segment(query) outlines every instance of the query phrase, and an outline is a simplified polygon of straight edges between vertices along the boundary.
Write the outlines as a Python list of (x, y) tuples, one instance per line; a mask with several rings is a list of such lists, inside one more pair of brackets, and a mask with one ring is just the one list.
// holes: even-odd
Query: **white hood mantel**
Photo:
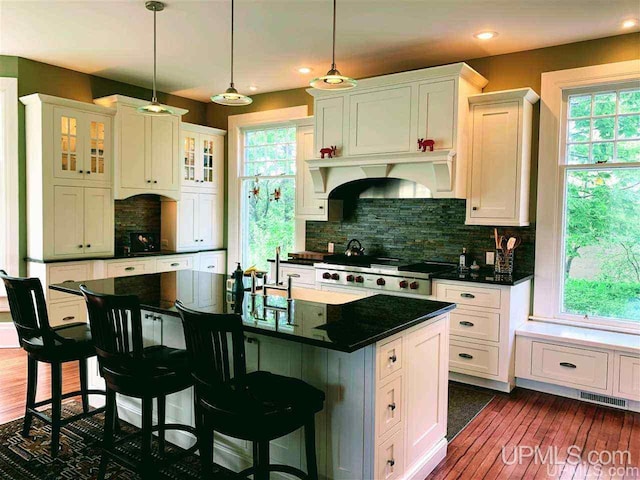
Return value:
[(315, 193), (318, 198), (328, 198), (330, 193), (336, 188), (344, 184), (363, 179), (394, 178), (411, 181), (425, 186), (431, 191), (434, 198), (448, 198), (452, 197), (454, 182), (456, 153), (452, 150), (437, 150), (432, 152), (419, 152), (400, 155), (375, 155), (352, 157), (340, 157), (306, 160), (312, 179)]

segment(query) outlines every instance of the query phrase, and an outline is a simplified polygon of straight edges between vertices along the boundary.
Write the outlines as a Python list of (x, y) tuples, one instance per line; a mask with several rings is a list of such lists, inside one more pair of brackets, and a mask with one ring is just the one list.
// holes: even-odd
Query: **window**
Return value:
[(268, 270), (268, 259), (274, 257), (276, 247), (281, 247), (281, 254), (285, 256), (294, 249), (295, 226), (296, 126), (286, 125), (247, 129), (242, 132), (242, 156), (240, 177), (241, 183), (241, 256), (244, 268), (255, 265), (262, 270)]
[(575, 318), (640, 322), (640, 89), (636, 81), (629, 89), (629, 83), (620, 87), (600, 87), (596, 90), (564, 91), (565, 112), (564, 149), (560, 157), (563, 199), (563, 223), (561, 243), (562, 263), (559, 314)]

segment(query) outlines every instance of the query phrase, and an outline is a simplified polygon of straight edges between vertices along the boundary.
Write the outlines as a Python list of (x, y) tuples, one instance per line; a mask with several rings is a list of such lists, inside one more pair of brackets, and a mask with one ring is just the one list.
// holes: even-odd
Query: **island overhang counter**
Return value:
[[(240, 311), (243, 320), (248, 371), (261, 370), (303, 379), (326, 393), (325, 409), (316, 416), (318, 466), (321, 479), (366, 480), (424, 479), (446, 454), (447, 395), (448, 385), (448, 333), (449, 313), (456, 305), (441, 302), (380, 295), (360, 299), (346, 295), (295, 289), (292, 301), (278, 295), (246, 294)], [(227, 290), (228, 276), (188, 270), (174, 272), (64, 283), (49, 288), (80, 296), (79, 284), (84, 284), (93, 291), (108, 294), (134, 294), (139, 296), (142, 310), (144, 343), (184, 348), (182, 325), (174, 304), (179, 298), (188, 308), (211, 313), (233, 312), (233, 295)], [(250, 466), (252, 453), (251, 443), (216, 434), (214, 460), (219, 464), (237, 471)], [(271, 442), (271, 461), (305, 469), (303, 437), (299, 431)], [(167, 397), (167, 422), (193, 424), (193, 393), (191, 389)], [(136, 399), (118, 396), (120, 418), (140, 426), (140, 402)], [(190, 435), (179, 432), (166, 432), (168, 440), (187, 448), (194, 442)], [(98, 388), (102, 382), (94, 365), (90, 382)]]

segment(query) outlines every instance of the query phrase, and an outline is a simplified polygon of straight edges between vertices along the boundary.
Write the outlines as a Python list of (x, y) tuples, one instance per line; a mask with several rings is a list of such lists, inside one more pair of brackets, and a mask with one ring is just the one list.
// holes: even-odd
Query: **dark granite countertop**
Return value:
[[(456, 304), (410, 298), (382, 295), (377, 295), (342, 304), (330, 304), (299, 300), (292, 300), (289, 306), (285, 297), (275, 295), (263, 296), (260, 292), (254, 296), (246, 292), (241, 310), (245, 331), (271, 336), (339, 351), (352, 352), (454, 309)], [(208, 313), (225, 313), (233, 310), (232, 295), (226, 291), (227, 275), (215, 274), (190, 270), (95, 280), (82, 282), (93, 291), (109, 294), (138, 294), (143, 309), (153, 311), (174, 318), (179, 317), (173, 303), (179, 299), (190, 308)], [(49, 286), (53, 289), (75, 295), (81, 295), (78, 281)]]
[(482, 269), (475, 271), (460, 272), (456, 269), (431, 275), (433, 279), (451, 280), (496, 285), (509, 286), (513, 286), (533, 278), (533, 273), (515, 272), (511, 275), (496, 274), (492, 268)]
[(156, 252), (149, 253), (143, 252), (126, 253), (122, 252), (117, 252), (111, 256), (99, 256), (91, 257), (71, 258), (47, 260), (37, 259), (27, 257), (23, 260), (27, 262), (43, 263), (45, 264), (52, 263), (100, 260), (128, 259), (137, 258), (149, 258), (159, 256), (163, 256), (189, 254), (194, 254), (204, 252), (226, 251), (226, 248), (214, 248), (212, 249), (200, 249), (184, 251), (161, 250)]

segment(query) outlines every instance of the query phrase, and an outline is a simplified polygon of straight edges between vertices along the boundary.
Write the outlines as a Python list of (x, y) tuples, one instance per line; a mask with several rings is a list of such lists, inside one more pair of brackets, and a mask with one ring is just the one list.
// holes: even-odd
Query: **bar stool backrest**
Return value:
[(86, 301), (93, 341), (95, 345), (101, 370), (106, 370), (117, 375), (129, 375), (135, 370), (139, 370), (143, 365), (143, 346), (141, 312), (138, 296), (132, 295), (109, 295), (93, 292), (84, 285), (79, 286)]
[(42, 338), (42, 347), (47, 348), (54, 345), (55, 341), (48, 317), (46, 303), (41, 283), (38, 278), (22, 278), (9, 276), (4, 270), (0, 270), (0, 277), (3, 281), (6, 289), (12, 318), (18, 334), (20, 345), (24, 347), (25, 340), (33, 345), (33, 339)]
[(176, 307), (181, 315), (184, 331), (186, 346), (193, 377), (197, 384), (203, 387), (208, 388), (227, 382), (233, 378), (238, 378), (246, 374), (246, 363), (244, 343), (244, 336), (241, 317), (236, 314), (216, 314), (199, 312), (186, 308), (180, 301), (176, 301)]

